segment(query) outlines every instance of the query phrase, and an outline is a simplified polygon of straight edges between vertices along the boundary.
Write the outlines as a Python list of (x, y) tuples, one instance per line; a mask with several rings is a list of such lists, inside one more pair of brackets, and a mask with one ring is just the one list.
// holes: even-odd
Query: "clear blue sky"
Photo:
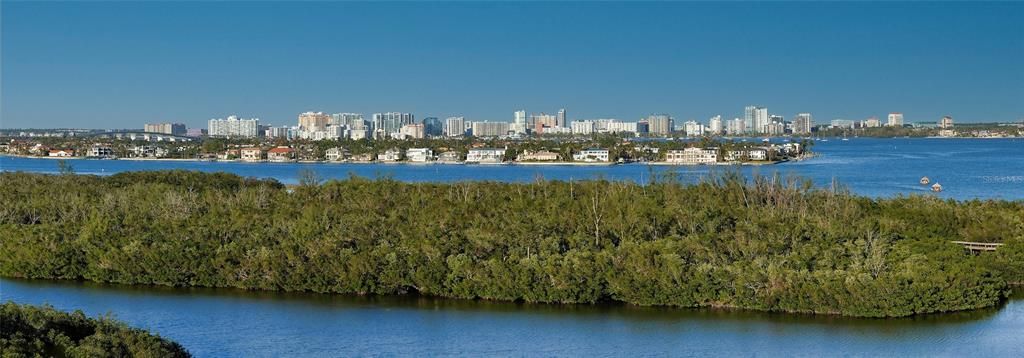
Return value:
[(709, 116), (741, 117), (744, 105), (759, 104), (789, 119), (797, 112), (810, 111), (819, 123), (839, 118), (856, 120), (900, 110), (908, 121), (933, 121), (948, 113), (958, 121), (1014, 121), (1024, 117), (1024, 3), (302, 3), (170, 2), (29, 3), (2, 1), (2, 88), (0, 127), (141, 128), (144, 122), (173, 121), (204, 127), (207, 119), (235, 113), (274, 124), (294, 124), (300, 111), (361, 112), (407, 111), (418, 117), (464, 115), (471, 120), (511, 120), (514, 109), (551, 113), (566, 107), (570, 118), (617, 118), (630, 121), (652, 112), (666, 112), (678, 119), (707, 120)]

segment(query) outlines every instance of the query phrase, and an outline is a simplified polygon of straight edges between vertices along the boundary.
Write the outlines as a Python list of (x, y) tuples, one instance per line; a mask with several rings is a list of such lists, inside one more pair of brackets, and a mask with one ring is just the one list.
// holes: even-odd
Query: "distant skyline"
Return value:
[(790, 120), (796, 113), (811, 112), (818, 124), (837, 119), (859, 120), (874, 116), (884, 121), (888, 112), (903, 112), (906, 122), (936, 121), (949, 114), (958, 122), (1018, 121), (1024, 117), (1024, 9), (1024, 2), (981, 3), (941, 2), (903, 3), (879, 2), (809, 3), (773, 2), (677, 3), (585, 3), (563, 2), (514, 3), (156, 2), (18, 2), (0, 1), (0, 128), (141, 128), (144, 123), (178, 122), (205, 128), (207, 120), (236, 114), (276, 125), (296, 124), (298, 114), (307, 111), (372, 113), (397, 111), (414, 113), (417, 118), (463, 116), (468, 120), (511, 121), (516, 109), (553, 114), (566, 107), (570, 119), (615, 118), (632, 122), (651, 113), (668, 113), (678, 120), (707, 121), (710, 116), (742, 117), (746, 105), (759, 105)]

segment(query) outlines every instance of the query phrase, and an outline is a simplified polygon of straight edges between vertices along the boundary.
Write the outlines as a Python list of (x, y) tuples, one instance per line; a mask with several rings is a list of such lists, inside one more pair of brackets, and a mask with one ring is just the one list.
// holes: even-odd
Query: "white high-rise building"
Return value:
[(595, 122), (588, 120), (584, 120), (582, 121), (574, 121), (570, 123), (572, 134), (577, 135), (589, 135), (595, 133)]
[(514, 132), (518, 134), (523, 134), (527, 133), (528, 129), (527, 115), (525, 110), (516, 110), (514, 114), (513, 122), (510, 128)]
[(259, 137), (259, 118), (245, 119), (240, 118), (236, 115), (232, 115), (224, 119), (210, 119), (208, 122), (208, 135), (212, 137)]
[(522, 124), (525, 126), (527, 123), (527, 115), (525, 110), (518, 110), (514, 112), (514, 119), (513, 123), (518, 124)]
[(450, 137), (461, 136), (465, 134), (466, 130), (466, 125), (464, 117), (458, 116), (460, 117), (450, 117), (446, 119), (444, 127), (444, 134)]
[(709, 123), (708, 130), (710, 135), (720, 135), (723, 130), (723, 125), (721, 115), (717, 115), (710, 118)]
[(621, 122), (614, 120), (610, 120), (606, 125), (605, 130), (609, 133), (638, 133), (637, 122)]
[(761, 133), (765, 125), (769, 124), (769, 117), (766, 107), (754, 106), (745, 106), (744, 119), (745, 132), (752, 134)]
[(798, 113), (794, 118), (792, 124), (792, 130), (794, 134), (810, 134), (814, 125), (813, 118), (810, 113)]
[(568, 127), (568, 125), (566, 115), (566, 110), (563, 108), (557, 112), (557, 115), (556, 126), (563, 127)]
[(767, 108), (763, 107), (756, 107), (754, 114), (754, 119), (756, 127), (756, 133), (765, 133), (767, 125), (771, 123)]
[(743, 119), (739, 118), (735, 118), (732, 120), (728, 121), (726, 128), (726, 133), (731, 136), (735, 136), (742, 135), (746, 133), (746, 127)]
[(705, 133), (705, 126), (702, 124), (692, 120), (684, 122), (683, 130), (687, 136), (696, 137), (703, 136)]
[(893, 112), (888, 115), (888, 119), (887, 126), (894, 127), (902, 127), (904, 124), (903, 113)]

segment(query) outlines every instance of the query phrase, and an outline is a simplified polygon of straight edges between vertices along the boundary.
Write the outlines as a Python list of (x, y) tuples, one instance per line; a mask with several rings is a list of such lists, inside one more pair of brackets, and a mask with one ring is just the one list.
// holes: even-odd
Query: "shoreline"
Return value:
[[(515, 303), (521, 300), (477, 297), (468, 298), (420, 293), (416, 292), (406, 293), (381, 294), (350, 292), (319, 292), (308, 290), (271, 289), (254, 287), (218, 286), (195, 285), (180, 286), (157, 283), (142, 283), (130, 284), (107, 281), (99, 281), (82, 278), (74, 279), (50, 278), (34, 278), (0, 275), (0, 279), (33, 283), (40, 282), (81, 285), (90, 284), (116, 288), (154, 290), (190, 290), (194, 289), (248, 293), (298, 294), (308, 296), (373, 297), (371, 296), (397, 298), (422, 297), (434, 300), (448, 300), (466, 302), (480, 302)], [(895, 316), (852, 315), (832, 310), (825, 311), (803, 310), (775, 310), (714, 302), (692, 306), (678, 305), (639, 304), (621, 300), (611, 299), (604, 301), (591, 302), (521, 301), (527, 304), (553, 307), (566, 306), (576, 306), (599, 307), (603, 305), (656, 308), (676, 310), (713, 310), (770, 313), (796, 317), (838, 318), (864, 320), (883, 320), (906, 319), (913, 317), (948, 315), (996, 308), (1001, 309), (1004, 304), (1014, 299), (1012, 295), (1007, 295), (991, 305), (946, 311), (936, 311)], [(1023, 286), (1007, 283), (1011, 289), (1024, 289)]]
[(35, 156), (8, 154), (0, 154), (0, 157), (7, 157), (27, 159), (64, 160), (99, 160), (151, 162), (199, 162), (222, 163), (269, 164), (285, 164), (289, 163), (302, 164), (375, 164), (398, 165), (488, 165), (559, 166), (608, 167), (618, 165), (624, 165), (635, 164), (661, 166), (729, 166), (738, 165), (751, 166), (774, 165), (796, 160), (802, 160), (806, 158), (775, 161), (749, 162), (686, 163), (675, 163), (662, 161), (628, 162), (521, 162), (514, 161), (496, 162), (468, 162), (432, 161), (422, 162), (400, 161), (357, 161), (301, 160), (279, 161), (262, 160), (256, 161), (237, 159), (207, 159), (185, 158), (107, 158)]

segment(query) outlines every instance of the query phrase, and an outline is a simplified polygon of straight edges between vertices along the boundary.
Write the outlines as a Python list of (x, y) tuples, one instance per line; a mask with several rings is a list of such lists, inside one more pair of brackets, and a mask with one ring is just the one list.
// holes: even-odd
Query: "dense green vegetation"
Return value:
[[(814, 188), (806, 181), (775, 178), (744, 179), (737, 174), (724, 174), (695, 185), (684, 185), (668, 177), (646, 185), (609, 181), (508, 183), (489, 182), (415, 183), (357, 178), (323, 183), (308, 177), (298, 187), (286, 188), (272, 180), (244, 179), (233, 175), (169, 171), (122, 173), (110, 177), (0, 173), (0, 275), (10, 277), (89, 280), (103, 282), (366, 294), (416, 293), (446, 297), (572, 303), (618, 300), (640, 305), (723, 306), (763, 310), (871, 316), (898, 316), (993, 306), (1006, 297), (1009, 283), (1024, 282), (1024, 203), (1001, 201), (955, 201), (926, 196), (874, 199)], [(1006, 245), (995, 252), (972, 255), (948, 240), (1002, 242)]]
[(89, 318), (80, 311), (69, 313), (56, 310), (48, 306), (38, 307), (8, 302), (0, 305), (0, 356), (5, 357), (180, 357), (190, 357), (189, 353), (178, 344), (150, 334), (143, 330), (131, 328), (124, 324), (108, 317)]

